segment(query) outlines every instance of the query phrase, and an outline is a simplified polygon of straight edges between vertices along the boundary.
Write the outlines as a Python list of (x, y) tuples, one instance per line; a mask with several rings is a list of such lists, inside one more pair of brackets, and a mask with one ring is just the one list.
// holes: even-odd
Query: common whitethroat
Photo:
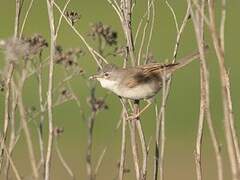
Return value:
[(200, 55), (198, 51), (180, 59), (175, 63), (164, 64), (158, 63), (152, 63), (144, 65), (140, 65), (135, 67), (120, 68), (112, 64), (108, 64), (103, 67), (98, 73), (90, 77), (89, 79), (95, 79), (99, 81), (102, 87), (111, 91), (120, 97), (132, 100), (138, 101), (143, 99), (147, 100), (148, 104), (136, 115), (132, 118), (136, 118), (150, 106), (151, 100), (159, 91), (162, 88), (164, 80), (168, 80), (172, 73), (179, 69), (183, 68), (192, 61), (200, 57)]

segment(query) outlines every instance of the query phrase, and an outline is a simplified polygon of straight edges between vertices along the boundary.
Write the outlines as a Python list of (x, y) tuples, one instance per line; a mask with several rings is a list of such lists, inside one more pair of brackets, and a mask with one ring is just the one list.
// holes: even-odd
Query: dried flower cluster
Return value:
[(43, 37), (41, 34), (35, 34), (31, 37), (28, 38), (24, 38), (22, 39), (26, 42), (24, 43), (28, 43), (29, 47), (29, 55), (35, 55), (39, 53), (41, 53), (44, 48), (48, 47), (48, 43), (47, 42)]
[(48, 44), (44, 38), (40, 34), (36, 34), (32, 36), (33, 37), (19, 39), (15, 38), (10, 38), (4, 41), (3, 39), (1, 42), (1, 46), (4, 50), (5, 54), (5, 58), (6, 60), (11, 62), (15, 62), (20, 59), (30, 59), (35, 55), (42, 52), (43, 49), (48, 46)]
[(79, 48), (70, 49), (64, 52), (62, 47), (60, 46), (56, 46), (56, 51), (55, 60), (56, 64), (61, 64), (65, 66), (65, 67), (78, 66), (77, 60), (79, 57), (79, 56), (84, 54), (82, 50)]
[(91, 29), (89, 35), (90, 36), (95, 40), (98, 36), (98, 38), (103, 38), (105, 40), (106, 44), (110, 45), (108, 46), (116, 45), (117, 43), (117, 32), (113, 30), (110, 26), (102, 24), (103, 23), (99, 22), (91, 25)]
[(77, 21), (81, 18), (81, 15), (76, 12), (72, 11), (66, 11), (65, 15), (71, 23), (72, 25), (73, 27)]
[(92, 96), (88, 98), (88, 103), (94, 113), (95, 112), (102, 110), (108, 109), (108, 106), (103, 98), (99, 97), (101, 98), (96, 98), (95, 95), (92, 95)]

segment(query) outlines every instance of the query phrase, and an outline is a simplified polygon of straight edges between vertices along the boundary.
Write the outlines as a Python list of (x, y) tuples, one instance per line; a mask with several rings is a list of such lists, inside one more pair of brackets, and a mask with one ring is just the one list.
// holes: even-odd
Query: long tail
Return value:
[[(166, 68), (167, 72), (171, 73), (175, 71), (184, 67), (194, 60), (198, 59), (200, 56), (200, 55), (199, 51), (197, 51), (184, 57), (178, 60), (177, 61), (176, 63), (165, 65), (167, 66)], [(208, 49), (208, 48), (207, 44), (204, 48), (204, 51)]]

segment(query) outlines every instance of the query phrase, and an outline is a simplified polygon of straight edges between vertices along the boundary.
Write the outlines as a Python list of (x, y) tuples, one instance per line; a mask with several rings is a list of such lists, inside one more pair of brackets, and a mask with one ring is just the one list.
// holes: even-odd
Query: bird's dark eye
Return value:
[(104, 77), (109, 77), (109, 73), (107, 72), (105, 72), (104, 75)]

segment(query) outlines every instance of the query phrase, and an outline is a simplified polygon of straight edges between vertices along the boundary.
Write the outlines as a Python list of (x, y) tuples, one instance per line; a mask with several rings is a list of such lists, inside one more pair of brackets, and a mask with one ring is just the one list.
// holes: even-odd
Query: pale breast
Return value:
[(122, 87), (118, 88), (118, 91), (114, 92), (118, 95), (122, 97), (135, 100), (146, 99), (153, 97), (161, 88), (161, 84), (155, 85), (157, 84), (148, 83), (144, 84), (138, 85), (132, 88)]

